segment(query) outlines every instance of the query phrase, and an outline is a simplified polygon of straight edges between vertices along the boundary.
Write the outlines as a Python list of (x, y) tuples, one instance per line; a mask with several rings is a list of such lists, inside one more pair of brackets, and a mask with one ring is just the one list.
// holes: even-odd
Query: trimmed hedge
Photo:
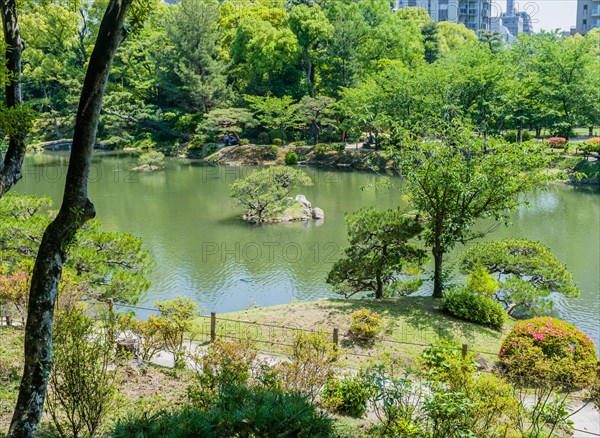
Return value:
[(507, 319), (507, 315), (501, 304), (489, 297), (474, 293), (464, 288), (457, 288), (446, 292), (442, 301), (442, 307), (455, 317), (487, 326), (500, 331)]

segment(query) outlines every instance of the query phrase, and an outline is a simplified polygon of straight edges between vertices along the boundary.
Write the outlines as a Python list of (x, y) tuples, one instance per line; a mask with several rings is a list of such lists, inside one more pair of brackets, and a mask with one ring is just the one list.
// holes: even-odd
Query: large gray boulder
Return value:
[(313, 219), (324, 219), (324, 211), (321, 209), (317, 207), (315, 207), (312, 211), (312, 215)]
[(300, 194), (295, 197), (295, 200), (301, 203), (306, 207), (310, 209), (311, 207), (311, 203), (306, 199), (307, 198), (303, 195)]

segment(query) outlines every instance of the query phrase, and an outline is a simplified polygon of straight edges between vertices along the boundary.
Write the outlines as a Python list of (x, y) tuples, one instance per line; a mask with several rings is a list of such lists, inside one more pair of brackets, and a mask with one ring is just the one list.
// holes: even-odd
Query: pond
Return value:
[[(256, 225), (245, 224), (240, 218), (243, 211), (229, 198), (229, 186), (236, 179), (247, 175), (256, 169), (247, 167), (206, 167), (198, 161), (166, 159), (166, 170), (152, 173), (131, 172), (136, 160), (126, 153), (99, 152), (95, 154), (90, 184), (90, 197), (106, 230), (129, 232), (141, 237), (156, 261), (151, 278), (152, 286), (141, 298), (139, 305), (151, 306), (153, 302), (179, 295), (192, 297), (206, 311), (226, 312), (244, 309), (253, 305), (275, 305), (297, 300), (310, 300), (334, 295), (325, 283), (325, 276), (347, 242), (343, 214), (364, 207), (391, 208), (402, 204), (399, 190), (371, 186), (384, 177), (372, 173), (303, 168), (313, 179), (314, 185), (299, 189), (314, 205), (325, 210), (325, 220), (320, 224), (315, 222)], [(590, 335), (598, 345), (600, 338), (600, 197), (597, 191), (586, 188), (575, 188), (557, 184), (544, 191), (528, 196), (531, 208), (522, 208), (512, 215), (512, 226), (499, 228), (485, 239), (516, 237), (537, 240), (550, 247), (557, 256), (572, 272), (582, 292), (580, 298), (558, 299), (559, 316), (575, 324)], [(67, 152), (46, 152), (28, 157), (24, 166), (24, 178), (16, 187), (15, 192), (51, 196), (57, 209), (61, 200), (68, 159)], [(454, 263), (464, 248), (459, 246), (446, 260)]]

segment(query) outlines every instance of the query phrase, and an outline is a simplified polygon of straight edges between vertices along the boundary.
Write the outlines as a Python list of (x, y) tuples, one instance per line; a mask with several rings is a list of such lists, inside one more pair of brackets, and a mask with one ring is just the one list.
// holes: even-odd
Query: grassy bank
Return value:
[[(494, 360), (504, 334), (511, 328), (512, 322), (507, 323), (502, 333), (479, 325), (456, 319), (444, 313), (439, 307), (439, 301), (429, 297), (403, 297), (401, 298), (379, 301), (369, 300), (345, 300), (331, 299), (308, 302), (294, 302), (289, 304), (267, 307), (255, 307), (242, 311), (217, 315), (217, 336), (236, 338), (248, 337), (259, 341), (258, 346), (261, 351), (285, 354), (287, 350), (284, 344), (290, 344), (295, 336), (295, 329), (314, 330), (321, 330), (328, 336), (333, 336), (333, 328), (339, 328), (339, 341), (342, 351), (342, 359), (347, 366), (354, 367), (383, 358), (386, 354), (402, 355), (413, 357), (419, 354), (426, 345), (444, 338), (453, 341), (458, 345), (468, 344), (470, 350), (486, 353), (482, 355), (490, 362)], [(378, 340), (370, 344), (354, 340), (350, 333), (350, 316), (355, 310), (366, 308), (380, 314), (385, 322)], [(206, 335), (207, 319), (203, 318), (199, 323), (199, 331)]]

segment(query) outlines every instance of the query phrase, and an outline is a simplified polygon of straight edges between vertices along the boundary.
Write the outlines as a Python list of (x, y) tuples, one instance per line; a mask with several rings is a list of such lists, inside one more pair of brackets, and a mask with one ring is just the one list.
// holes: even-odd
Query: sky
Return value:
[[(534, 31), (539, 33), (540, 29), (551, 30), (558, 28), (564, 30), (569, 30), (571, 26), (574, 26), (576, 21), (576, 10), (577, 0), (514, 0), (515, 8), (519, 11), (527, 11), (532, 18)], [(498, 16), (497, 11), (499, 9), (506, 11), (506, 0), (492, 0), (492, 16)]]

